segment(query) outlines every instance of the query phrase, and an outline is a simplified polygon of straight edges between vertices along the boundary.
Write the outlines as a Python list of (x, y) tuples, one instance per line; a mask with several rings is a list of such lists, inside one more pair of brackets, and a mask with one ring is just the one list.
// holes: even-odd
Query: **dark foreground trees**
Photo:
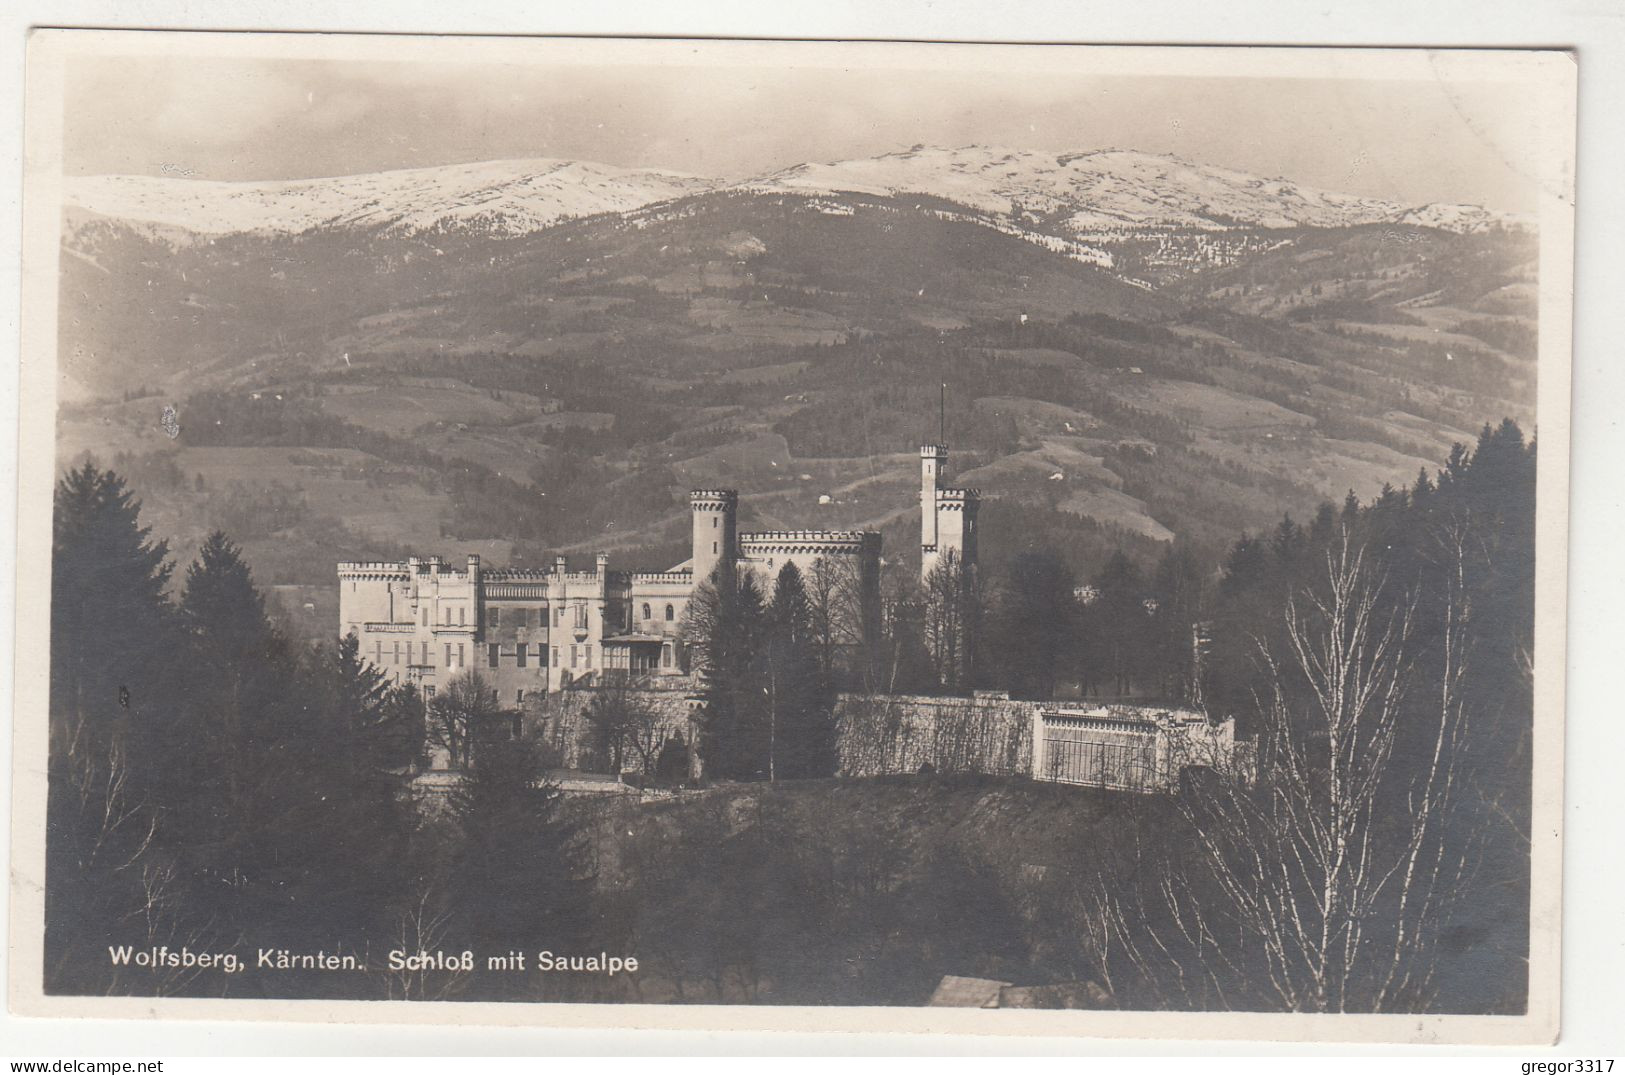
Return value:
[(699, 734), (700, 752), (708, 777), (747, 780), (833, 776), (836, 764), (834, 697), (821, 655), (821, 621), (795, 563), (783, 566), (766, 601), (753, 573), (747, 572), (731, 583), (716, 577), (699, 588), (690, 603), (684, 630), (697, 654), (704, 695)]
[[(1238, 543), (1220, 591), (1221, 624), (1250, 630), (1251, 660), (1215, 668), (1212, 695), (1255, 699), (1242, 713), (1257, 736), (1251, 772), (1210, 773), (1189, 782), (1176, 804), (1179, 822), (1148, 855), (1105, 857), (1080, 898), (1103, 928), (1091, 934), (1096, 959), (1132, 1004), (1323, 1011), (1524, 1010), (1528, 951), (1535, 451), (1511, 422), (1483, 433), (1473, 454), (1458, 449), (1442, 472), (1363, 507), (1351, 500), (1336, 519), (1327, 510), (1307, 532), (1283, 529), (1268, 546)], [(1475, 938), (1467, 960), (1462, 938)]]
[(536, 951), (547, 946), (564, 953), (582, 938), (590, 913), (592, 882), (589, 857), (576, 824), (565, 816), (562, 791), (546, 780), (542, 749), (533, 740), (495, 735), (489, 727), (476, 739), (468, 772), (451, 797), (450, 809), (455, 829), (453, 867), (448, 877), (451, 907), (462, 912), (461, 939), (482, 952)]

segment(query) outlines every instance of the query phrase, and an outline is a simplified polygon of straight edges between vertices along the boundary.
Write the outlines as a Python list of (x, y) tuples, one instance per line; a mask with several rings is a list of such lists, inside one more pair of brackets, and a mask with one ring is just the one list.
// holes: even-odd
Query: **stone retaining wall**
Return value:
[(841, 694), (836, 703), (840, 776), (864, 776), (918, 772), (927, 767), (937, 772), (1031, 775), (1033, 704), (988, 696), (976, 698)]

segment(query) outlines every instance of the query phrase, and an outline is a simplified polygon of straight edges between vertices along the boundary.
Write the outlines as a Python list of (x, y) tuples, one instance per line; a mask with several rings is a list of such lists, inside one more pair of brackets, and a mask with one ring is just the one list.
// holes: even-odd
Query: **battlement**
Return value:
[(372, 562), (338, 562), (336, 566), (339, 577), (386, 575), (405, 578), (408, 574), (408, 564), (403, 562), (381, 561)]
[(946, 459), (948, 453), (948, 449), (946, 445), (922, 445), (920, 448), (920, 456), (924, 459), (932, 459), (941, 460)]
[(810, 544), (821, 544), (831, 546), (860, 546), (871, 540), (880, 538), (877, 532), (862, 531), (784, 530), (753, 532), (741, 534), (739, 540), (741, 547), (748, 545), (793, 543), (801, 545)]
[(939, 487), (936, 492), (938, 502), (949, 501), (975, 501), (980, 499), (980, 490), (973, 488), (957, 488)]
[(628, 574), (628, 579), (632, 584), (643, 583), (667, 583), (689, 585), (694, 581), (692, 571), (669, 572), (634, 572)]
[(738, 502), (738, 490), (728, 489), (696, 489), (689, 492), (690, 500), (697, 506), (703, 503), (734, 504)]

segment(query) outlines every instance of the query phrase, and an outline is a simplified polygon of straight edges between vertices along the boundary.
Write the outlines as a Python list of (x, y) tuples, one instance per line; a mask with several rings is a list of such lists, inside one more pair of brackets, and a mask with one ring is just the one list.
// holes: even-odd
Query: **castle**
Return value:
[[(396, 682), (417, 685), (427, 697), (466, 670), (477, 668), (503, 705), (520, 705), (535, 692), (556, 692), (571, 684), (600, 682), (617, 673), (651, 678), (686, 674), (688, 662), (681, 626), (696, 587), (712, 577), (730, 586), (742, 569), (757, 572), (769, 582), (792, 561), (806, 577), (820, 560), (842, 562), (855, 572), (861, 593), (878, 602), (881, 538), (878, 532), (809, 530), (737, 532), (738, 493), (728, 489), (699, 489), (690, 493), (691, 559), (662, 572), (612, 571), (605, 553), (597, 553), (592, 570), (573, 570), (563, 555), (548, 569), (488, 569), (473, 555), (462, 566), (433, 556), (388, 562), (339, 562), (339, 633), (358, 637), (361, 656)], [(972, 567), (976, 561), (977, 491), (943, 486), (946, 446), (921, 447), (921, 576), (948, 558)]]

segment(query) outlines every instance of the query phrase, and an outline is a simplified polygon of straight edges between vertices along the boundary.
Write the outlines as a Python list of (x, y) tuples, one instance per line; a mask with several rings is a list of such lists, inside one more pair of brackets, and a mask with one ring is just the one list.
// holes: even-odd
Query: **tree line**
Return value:
[(567, 940), (588, 920), (583, 899), (592, 879), (590, 859), (562, 812), (559, 790), (540, 779), (544, 761), (531, 744), (508, 741), (503, 721), (469, 720), (462, 756), (476, 761), (439, 818), (425, 818), (407, 792), (433, 718), (443, 728), (450, 704), (428, 711), (415, 690), (393, 685), (360, 655), (355, 637), (302, 649), (275, 625), (236, 545), (220, 531), (211, 535), (178, 580), (166, 541), (153, 541), (122, 478), (88, 464), (63, 476), (56, 489), (53, 545), (44, 984), (47, 992), (234, 995), (423, 995), (423, 982), (408, 974), (359, 988), (330, 973), (277, 982), (263, 975), (223, 976), (185, 967), (153, 970), (112, 964), (110, 946), (189, 948), (194, 952), (281, 945), (351, 956), (376, 969), (389, 949), (428, 946), (445, 937), (517, 944), (546, 937)]
[[(702, 689), (698, 748), (708, 777), (772, 786), (833, 772), (832, 692), (850, 682), (875, 690), (963, 691), (995, 681), (1023, 696), (1157, 693), (1236, 719), (1250, 745), (1236, 770), (1191, 773), (1172, 799), (1112, 798), (1113, 834), (1059, 855), (1040, 878), (976, 865), (976, 884), (1000, 914), (998, 953), (955, 947), (950, 962), (921, 961), (907, 992), (872, 999), (912, 1002), (933, 973), (989, 973), (1067, 964), (1122, 1006), (1339, 1011), (1520, 1010), (1528, 948), (1535, 448), (1507, 421), (1411, 484), (1236, 540), (1217, 566), (1197, 548), (1176, 544), (1149, 570), (1123, 555), (1082, 578), (1059, 557), (1033, 549), (982, 577), (948, 558), (924, 582), (894, 577), (882, 591), (825, 563), (700, 587), (688, 626)], [(225, 977), (109, 966), (109, 944), (226, 947), (303, 941), (376, 961), (390, 948), (632, 943), (667, 955), (667, 985), (725, 970), (683, 938), (695, 925), (660, 901), (675, 892), (697, 908), (730, 888), (703, 871), (744, 857), (773, 872), (727, 819), (605, 879), (589, 807), (574, 808), (546, 778), (547, 745), (517, 730), (474, 680), (428, 707), (411, 691), (389, 686), (349, 640), (301, 649), (278, 630), (234, 544), (215, 533), (178, 578), (166, 543), (153, 541), (122, 478), (87, 464), (58, 483), (54, 534), (45, 982), (49, 991), (585, 999), (591, 989), (528, 979), (371, 973), (365, 984), (331, 975)], [(850, 889), (797, 926), (807, 938), (898, 918), (901, 899), (965, 884), (967, 866), (939, 864), (941, 872)], [(419, 808), (407, 790), (426, 740), (444, 745), (464, 771), (438, 810)], [(633, 727), (603, 741), (623, 765), (660, 768), (665, 748)], [(775, 915), (805, 911), (795, 900), (763, 907), (728, 943), (787, 936)], [(840, 878), (859, 865), (836, 846), (797, 858), (808, 877)], [(739, 949), (725, 971), (737, 983), (764, 949)]]

